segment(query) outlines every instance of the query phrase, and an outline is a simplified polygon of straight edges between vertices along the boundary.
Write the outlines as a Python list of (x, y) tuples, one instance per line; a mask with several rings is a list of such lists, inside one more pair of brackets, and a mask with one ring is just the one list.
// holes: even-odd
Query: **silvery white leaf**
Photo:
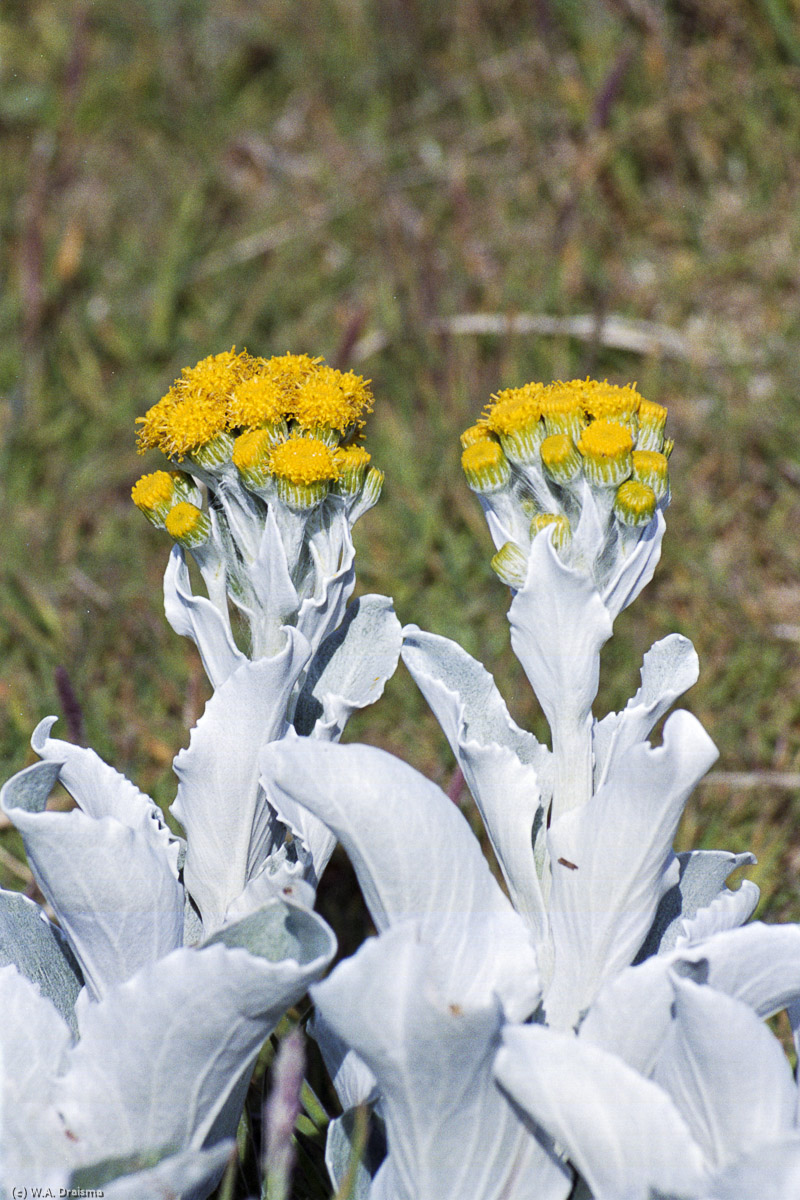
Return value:
[(556, 728), (563, 725), (584, 727), (598, 688), (600, 649), (612, 634), (612, 619), (592, 580), (586, 573), (563, 562), (552, 544), (552, 536), (546, 529), (534, 539), (529, 556), (526, 584), (516, 593), (508, 613), (513, 651), (522, 665), (556, 739)]
[(291, 690), (308, 657), (308, 643), (295, 629), (287, 628), (286, 647), (276, 656), (245, 663), (212, 696), (191, 736), (189, 747), (180, 751), (173, 764), (179, 783), (177, 797), (170, 810), (187, 831), (187, 849), (183, 878), (208, 930), (221, 924), (231, 903), (237, 898), (270, 849), (268, 842), (271, 814), (258, 780), (258, 753), (264, 744), (283, 735), (286, 725), (286, 707)]
[(281, 647), (283, 636), (281, 628), (292, 623), (301, 601), (290, 575), (285, 545), (279, 527), (274, 506), (270, 504), (255, 558), (247, 564), (247, 579), (253, 593), (251, 607), (239, 601), (239, 606), (249, 617), (253, 634), (253, 657), (271, 656)]
[(665, 959), (678, 973), (739, 1000), (750, 1006), (759, 1017), (766, 1019), (800, 998), (800, 926), (793, 924), (769, 926), (756, 922), (741, 928), (719, 933), (701, 943), (672, 951)]
[(794, 1135), (775, 1139), (737, 1160), (714, 1175), (709, 1185), (708, 1194), (715, 1200), (750, 1200), (756, 1196), (759, 1200), (785, 1200), (800, 1195), (800, 1136)]
[[(348, 852), (375, 925), (380, 931), (407, 919), (419, 921), (424, 935), (443, 940), (453, 969), (471, 977), (472, 995), (487, 989), (496, 990), (517, 1020), (529, 1015), (536, 1003), (539, 987), (535, 956), (524, 925), (498, 886), (464, 817), (440, 789), (402, 761), (381, 750), (365, 745), (339, 745), (301, 739), (270, 744), (262, 753), (262, 765), (281, 813), (293, 824), (294, 806), (306, 807), (329, 827)], [(498, 915), (505, 925), (502, 938), (489, 932)], [(482, 958), (472, 967), (475, 946), (482, 946)]]
[(685, 920), (690, 920), (713, 902), (723, 889), (728, 876), (740, 867), (755, 863), (755, 857), (749, 853), (736, 854), (715, 850), (697, 850), (678, 854), (680, 879), (662, 898), (650, 930), (637, 957), (640, 960), (653, 954), (663, 954), (672, 949), (683, 932)]
[(671, 1022), (674, 991), (667, 964), (663, 959), (651, 958), (637, 966), (627, 968), (608, 981), (599, 991), (579, 1029), (579, 1038), (615, 1055), (643, 1076), (650, 1077)]
[(425, 943), (421, 929), (413, 923), (399, 926), (364, 944), (356, 955), (340, 964), (326, 981), (312, 989), (312, 996), (326, 1023), (363, 1058), (378, 1080), (390, 1154), (377, 1175), (374, 1190), (378, 1196), (395, 1196), (399, 1200), (462, 1200), (467, 1195), (484, 1200), (525, 1200), (532, 1195), (563, 1200), (571, 1189), (571, 1178), (546, 1153), (493, 1084), (492, 1065), (503, 1015), (499, 1002), (489, 996), (486, 1004), (473, 1007), (462, 993), (451, 988), (451, 970), (442, 950)]
[(545, 902), (534, 853), (535, 831), (544, 829), (544, 807), (552, 789), (552, 772), (549, 751), (513, 722), (489, 672), (452, 640), (421, 631), (415, 626), (404, 628), (403, 660), (439, 721), (479, 809), (509, 889), (514, 906), (523, 915), (534, 933), (537, 946), (546, 947), (548, 938)]
[(602, 596), (613, 621), (622, 610), (630, 605), (651, 580), (660, 557), (662, 540), (665, 530), (665, 520), (663, 512), (659, 510), (639, 538), (634, 547), (621, 561), (613, 575), (603, 587)]
[(710, 1161), (720, 1167), (757, 1148), (758, 1144), (793, 1130), (798, 1095), (792, 1073), (780, 1043), (745, 1004), (711, 988), (673, 977), (675, 996), (675, 1014), (652, 1077), (670, 1096)]
[(190, 576), (183, 549), (175, 544), (170, 554), (164, 578), (164, 604), (167, 621), (178, 635), (188, 637), (196, 643), (207, 676), (214, 687), (219, 687), (247, 658), (236, 646), (233, 638), (228, 613), (222, 611), (208, 598), (194, 595), (191, 588)]
[(320, 736), (325, 740), (338, 740), (347, 721), (354, 711), (372, 704), (382, 695), (385, 684), (396, 668), (402, 642), (401, 628), (394, 611), (392, 599), (384, 596), (368, 595), (356, 599), (348, 608), (340, 625), (321, 644), (311, 663), (305, 683), (298, 699), (294, 724), (299, 734)]
[[(301, 862), (304, 877), (312, 889), (316, 888), (335, 848), (337, 839), (327, 826), (307, 808), (292, 803), (287, 807), (283, 805), (281, 795), (276, 792), (271, 777), (263, 772), (263, 763), (260, 784), (277, 818), (291, 831)], [(307, 739), (301, 739), (293, 727), (288, 726), (283, 741), (293, 744), (298, 742), (304, 744)]]
[(252, 877), (243, 890), (227, 909), (224, 923), (238, 920), (261, 908), (272, 899), (283, 899), (307, 908), (314, 908), (315, 890), (303, 877), (303, 865), (298, 861), (288, 861), (284, 846), (278, 851), (269, 855), (257, 874)]
[(676, 943), (678, 947), (696, 944), (705, 940), (718, 932), (740, 927), (751, 917), (757, 907), (760, 896), (760, 890), (756, 884), (749, 880), (743, 880), (738, 890), (734, 891), (723, 889), (715, 899), (691, 918), (682, 920), (683, 934), (679, 936)]
[(183, 1150), (164, 1158), (154, 1167), (115, 1179), (111, 1182), (101, 1179), (95, 1182), (98, 1172), (87, 1167), (73, 1175), (69, 1182), (72, 1188), (83, 1187), (85, 1195), (88, 1189), (101, 1187), (105, 1200), (143, 1200), (158, 1197), (178, 1197), (182, 1200), (205, 1200), (219, 1181), (235, 1149), (235, 1140), (229, 1139), (209, 1148)]
[(678, 697), (694, 685), (699, 675), (699, 662), (693, 644), (686, 638), (676, 632), (655, 643), (644, 656), (641, 671), (641, 686), (621, 712), (609, 714), (594, 725), (593, 739), (595, 791), (602, 786), (610, 771), (623, 753), (633, 745), (647, 739), (656, 723), (667, 711)]
[(677, 881), (678, 867), (671, 846), (688, 794), (718, 755), (715, 747), (696, 718), (680, 709), (665, 724), (663, 745), (654, 748), (647, 743), (636, 744), (622, 756), (616, 770), (588, 803), (554, 820), (547, 835), (553, 874), (550, 902), (550, 916), (555, 952), (554, 975), (545, 999), (549, 1023), (561, 1028), (574, 1024), (592, 1001), (603, 982), (631, 963), (653, 921), (661, 896)]
[[(81, 811), (44, 812), (51, 786), (59, 770), (57, 763), (41, 762), (17, 774), (0, 790), (0, 806), (22, 835), (31, 868), (42, 891), (51, 904), (79, 962), (85, 982), (95, 997), (133, 975), (139, 969), (182, 943), (184, 896), (174, 870), (178, 847), (166, 845), (147, 823), (144, 832), (108, 815), (95, 820)], [(124, 780), (121, 790), (135, 790)]]
[(262, 1043), (289, 1005), (297, 1001), (327, 966), (335, 951), (335, 939), (319, 917), (304, 910), (277, 902), (219, 933), (214, 941), (198, 949), (179, 949), (139, 972), (133, 979), (109, 991), (100, 1003), (78, 1005), (80, 1041), (68, 1054), (66, 1070), (57, 1082), (56, 1103), (83, 1150), (83, 1161), (135, 1152), (165, 1146), (201, 1147), (212, 1130), (216, 1138), (234, 1134), (239, 1113), (233, 1107), (225, 1130), (218, 1121), (230, 1093), (240, 1087)]
[[(347, 1174), (353, 1155), (355, 1110), (349, 1109), (328, 1124), (325, 1151), (325, 1163), (334, 1188), (339, 1191)], [(370, 1200), (373, 1179), (385, 1155), (385, 1143), (380, 1135), (376, 1137), (375, 1119), (372, 1115), (370, 1125), (370, 1134), (364, 1153), (358, 1162), (352, 1187), (348, 1194), (349, 1200)]]
[(654, 1192), (691, 1197), (700, 1195), (707, 1169), (703, 1156), (671, 1099), (662, 1090), (612, 1054), (573, 1036), (534, 1025), (505, 1028), (495, 1067), (498, 1081), (517, 1103), (563, 1147), (588, 1184), (595, 1200), (650, 1200)]
[(307, 1030), (318, 1044), (327, 1071), (344, 1112), (355, 1108), (359, 1105), (377, 1100), (377, 1083), (374, 1075), (363, 1061), (334, 1031), (317, 1011)]
[(141, 792), (123, 774), (106, 764), (94, 751), (48, 736), (57, 718), (49, 716), (38, 724), (31, 738), (31, 746), (43, 761), (59, 764), (58, 780), (73, 797), (80, 809), (91, 818), (112, 817), (143, 836), (153, 847), (156, 852), (163, 853), (170, 864), (176, 879), (180, 843), (171, 833), (161, 811), (149, 796)]
[(21, 893), (0, 889), (0, 967), (14, 965), (23, 976), (38, 986), (43, 997), (50, 1001), (75, 1034), (77, 1030), (74, 1013), (74, 1005), (83, 983), (79, 965), (60, 929), (50, 922), (41, 908)]
[(39, 990), (12, 966), (0, 967), (0, 1064), (0, 1178), (10, 1186), (27, 1186), (26, 1181), (33, 1174), (32, 1182), (37, 1185), (46, 1170), (67, 1167), (73, 1160), (72, 1145), (52, 1104), (54, 1078), (65, 1062), (71, 1042), (70, 1030), (51, 1002), (40, 995)]
[(303, 598), (297, 616), (297, 628), (305, 635), (314, 653), (342, 621), (348, 601), (355, 585), (354, 548), (348, 522), (343, 509), (330, 516), (327, 528), (322, 528), (310, 538), (309, 548), (315, 568), (316, 585), (314, 594)]

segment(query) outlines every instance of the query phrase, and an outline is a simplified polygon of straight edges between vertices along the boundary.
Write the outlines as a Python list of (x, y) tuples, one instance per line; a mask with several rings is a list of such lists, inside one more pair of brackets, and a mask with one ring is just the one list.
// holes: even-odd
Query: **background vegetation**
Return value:
[[(454, 637), (492, 669), (518, 720), (544, 736), (543, 722), (507, 642), (507, 594), (489, 570), (490, 538), (460, 474), (458, 437), (495, 390), (529, 380), (592, 375), (627, 382), (671, 409), (673, 500), (662, 562), (653, 584), (620, 620), (605, 657), (598, 712), (622, 704), (636, 687), (639, 658), (652, 640), (676, 629), (693, 638), (701, 658), (702, 678), (687, 700), (721, 748), (720, 768), (697, 790), (679, 842), (757, 852), (763, 916), (800, 919), (800, 572), (800, 475), (796, 388), (800, 274), (800, 7), (797, 0), (315, 0), (294, 4), (273, 0), (5, 0), (0, 15), (1, 204), (0, 443), (3, 536), (0, 557), (0, 778), (32, 761), (27, 739), (42, 715), (61, 713), (60, 735), (84, 740), (167, 805), (174, 796), (170, 764), (208, 695), (193, 646), (176, 638), (164, 621), (159, 588), (169, 545), (129, 503), (131, 482), (160, 463), (135, 457), (133, 419), (161, 396), (181, 366), (234, 344), (265, 355), (306, 349), (371, 377), (377, 398), (368, 444), (388, 477), (383, 500), (358, 528), (359, 589), (393, 593), (401, 619)], [(401, 754), (467, 803), (439, 729), (402, 669), (381, 701), (347, 732)], [(15, 833), (0, 831), (0, 877), (6, 886), (33, 888)], [(350, 905), (352, 888), (341, 862), (332, 873), (326, 905)]]

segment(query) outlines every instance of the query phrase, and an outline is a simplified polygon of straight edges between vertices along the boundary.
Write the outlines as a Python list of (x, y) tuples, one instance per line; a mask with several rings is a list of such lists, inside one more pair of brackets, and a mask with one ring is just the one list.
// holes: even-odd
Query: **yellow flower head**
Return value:
[(585, 429), (578, 443), (578, 448), (584, 460), (584, 472), (589, 482), (598, 487), (617, 486), (631, 474), (632, 466), (631, 454), (633, 447), (633, 439), (628, 428), (621, 424), (603, 419), (592, 421)]
[(277, 445), (271, 452), (269, 464), (271, 473), (275, 479), (280, 498), (291, 507), (301, 509), (313, 507), (322, 500), (338, 477), (339, 473), (333, 450), (324, 442), (314, 437), (293, 437)]
[(579, 475), (581, 468), (581, 460), (571, 437), (566, 433), (558, 433), (547, 437), (541, 444), (541, 461), (547, 475), (560, 485), (567, 486)]
[(550, 513), (543, 513), (534, 516), (530, 528), (531, 537), (534, 537), (544, 529), (552, 527), (553, 531), (552, 536), (553, 545), (558, 550), (564, 549), (570, 543), (572, 535), (568, 518), (562, 514)]
[(204, 358), (194, 367), (184, 368), (165, 396), (148, 410), (144, 417), (136, 419), (139, 426), (138, 447), (140, 454), (153, 447), (178, 461), (201, 450), (227, 429), (227, 404), (233, 389), (253, 372), (254, 360), (245, 352), (237, 354), (232, 350)]
[(659, 452), (665, 450), (664, 433), (667, 415), (667, 409), (657, 403), (642, 399), (638, 413), (639, 431), (637, 442), (637, 449), (644, 451), (655, 451)]
[(166, 518), (165, 525), (167, 531), (174, 540), (187, 547), (195, 548), (207, 541), (211, 531), (211, 524), (208, 516), (194, 504), (187, 502), (180, 502), (172, 508)]
[(144, 418), (136, 418), (142, 426), (139, 433), (138, 447), (140, 454), (151, 448), (157, 448), (169, 457), (179, 461), (205, 446), (225, 430), (227, 422), (224, 400), (215, 399), (206, 393), (173, 387), (162, 400), (150, 408)]
[(354, 495), (359, 491), (362, 485), (372, 456), (360, 445), (352, 445), (347, 447), (334, 449), (334, 460), (339, 473), (337, 484), (337, 490), (343, 495)]
[(181, 372), (181, 376), (174, 385), (178, 389), (201, 393), (218, 400), (226, 398), (236, 384), (249, 377), (254, 373), (257, 361), (245, 351), (236, 354), (234, 346), (230, 351), (208, 356), (192, 367), (184, 367)]
[(311, 373), (298, 385), (292, 397), (290, 414), (301, 428), (308, 431), (333, 430), (342, 435), (352, 428), (362, 428), (365, 416), (373, 408), (373, 397), (367, 381), (352, 372), (341, 372), (328, 366), (321, 366)]
[(482, 440), (486, 438), (489, 431), (488, 423), (481, 419), (475, 424), (469, 427), (460, 434), (460, 441), (462, 449), (465, 449), (474, 442)]
[(587, 379), (582, 385), (583, 391), (582, 399), (585, 412), (590, 418), (607, 420), (636, 429), (636, 415), (639, 410), (642, 398), (637, 391), (635, 383), (623, 386), (609, 384), (607, 380), (602, 382)]
[(256, 429), (245, 432), (235, 439), (232, 452), (232, 462), (239, 472), (246, 486), (259, 488), (264, 486), (270, 473), (270, 456), (275, 441), (267, 429)]
[(585, 422), (585, 418), (582, 404), (583, 386), (581, 381), (562, 382), (556, 381), (544, 388), (541, 395), (542, 414), (548, 435), (567, 434), (577, 441)]
[(174, 472), (157, 471), (141, 477), (133, 486), (131, 494), (134, 504), (150, 518), (166, 515), (172, 500), (175, 487)]
[(510, 468), (502, 447), (495, 439), (485, 437), (468, 445), (462, 453), (461, 462), (469, 488), (481, 494), (489, 494), (502, 490), (508, 485), (510, 478)]
[(618, 518), (623, 524), (634, 527), (641, 527), (647, 525), (654, 515), (657, 502), (655, 493), (649, 486), (635, 479), (629, 479), (620, 486), (615, 496), (614, 511)]
[(662, 499), (668, 490), (668, 461), (666, 455), (658, 451), (646, 450), (635, 450), (632, 455), (632, 477), (652, 488), (658, 500)]
[(227, 424), (230, 429), (255, 430), (265, 426), (279, 424), (285, 418), (287, 405), (286, 391), (272, 375), (265, 372), (261, 372), (243, 381), (236, 386), (227, 404)]
[(512, 434), (538, 422), (542, 414), (541, 397), (545, 389), (543, 384), (531, 382), (521, 387), (505, 389), (492, 397), (494, 403), (486, 410), (485, 418), (488, 426), (496, 435)]

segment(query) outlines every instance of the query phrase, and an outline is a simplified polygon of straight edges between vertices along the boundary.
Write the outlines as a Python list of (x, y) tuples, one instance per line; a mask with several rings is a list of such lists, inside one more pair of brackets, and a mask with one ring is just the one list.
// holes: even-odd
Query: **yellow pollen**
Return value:
[(587, 416), (597, 419), (625, 420), (640, 410), (642, 398), (636, 390), (636, 384), (621, 386), (610, 384), (606, 381), (601, 382), (588, 379), (582, 384), (583, 390), (582, 400)]
[(352, 427), (362, 427), (364, 415), (372, 410), (374, 400), (367, 381), (352, 372), (342, 372), (324, 365), (311, 373), (298, 387), (292, 397), (290, 414), (302, 429), (311, 430), (323, 427), (343, 433)]
[(227, 422), (224, 402), (201, 392), (188, 392), (164, 412), (160, 430), (159, 447), (166, 455), (180, 461), (187, 455), (204, 446), (225, 429)]
[(269, 433), (263, 429), (256, 429), (242, 434), (235, 440), (232, 455), (232, 461), (237, 468), (244, 473), (264, 463), (269, 456), (272, 443)]
[(335, 480), (338, 476), (338, 470), (333, 452), (324, 442), (312, 437), (293, 437), (273, 448), (270, 460), (270, 469), (273, 475), (295, 485), (302, 485)]
[(602, 419), (591, 422), (584, 430), (577, 447), (583, 455), (588, 457), (609, 458), (617, 459), (631, 452), (633, 445), (633, 440), (628, 429), (621, 425)]
[(224, 399), (236, 384), (249, 377), (255, 369), (255, 361), (246, 351), (237, 354), (234, 346), (230, 351), (208, 356), (192, 367), (182, 368), (181, 376), (174, 386), (178, 389), (204, 393), (216, 399)]
[(181, 502), (172, 508), (166, 518), (165, 523), (166, 530), (174, 540), (180, 541), (193, 535), (204, 520), (204, 514), (198, 507), (188, 502)]
[(464, 449), (461, 458), (462, 467), (465, 471), (478, 473), (501, 465), (505, 456), (499, 443), (491, 439), (485, 437), (472, 443)]
[(163, 471), (157, 471), (141, 477), (133, 486), (131, 494), (133, 501), (137, 507), (146, 512), (151, 512), (169, 503), (172, 497), (174, 489), (174, 477), (171, 473)]
[(267, 424), (273, 424), (282, 420), (286, 414), (287, 404), (287, 392), (271, 374), (259, 373), (237, 385), (227, 404), (227, 422), (229, 428), (256, 429)]
[(530, 383), (521, 387), (505, 389), (492, 398), (496, 402), (486, 411), (486, 422), (496, 434), (508, 434), (536, 423), (542, 415), (541, 397), (545, 390), (541, 383)]
[(313, 357), (305, 353), (298, 354), (286, 353), (279, 356), (274, 356), (267, 360), (258, 360), (258, 371), (267, 375), (288, 394), (312, 374), (324, 365), (324, 359), (320, 357)]

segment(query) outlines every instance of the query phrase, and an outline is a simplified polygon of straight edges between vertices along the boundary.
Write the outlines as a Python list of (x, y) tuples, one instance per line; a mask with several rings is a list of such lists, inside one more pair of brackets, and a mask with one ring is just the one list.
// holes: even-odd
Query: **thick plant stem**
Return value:
[(554, 785), (551, 824), (567, 812), (588, 802), (592, 794), (592, 717), (591, 711), (583, 720), (572, 715), (561, 715), (552, 724), (554, 768)]

